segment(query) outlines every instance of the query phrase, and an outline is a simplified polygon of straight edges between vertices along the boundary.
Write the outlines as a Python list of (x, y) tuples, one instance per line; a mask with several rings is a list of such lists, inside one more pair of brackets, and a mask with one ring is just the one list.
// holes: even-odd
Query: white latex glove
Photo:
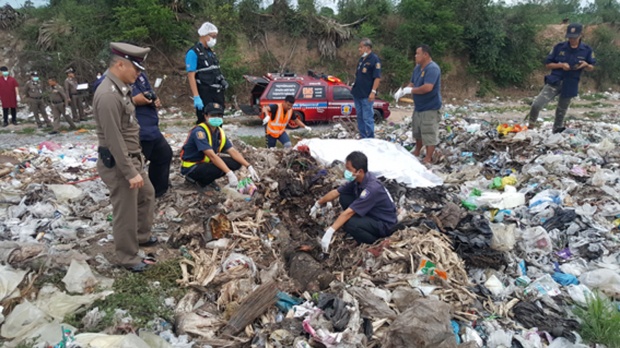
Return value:
[(17, 95), (16, 98), (18, 99), (16, 99), (18, 103), (22, 101), (21, 100), (20, 95)]
[(250, 176), (254, 182), (258, 182), (260, 181), (260, 177), (258, 175), (256, 171), (253, 167), (254, 166), (250, 166), (247, 168), (250, 174)]
[(311, 218), (316, 219), (318, 213), (321, 208), (321, 207), (318, 201), (316, 201), (314, 205), (311, 207), (310, 216)]
[(322, 239), (321, 240), (321, 244), (322, 250), (324, 253), (328, 253), (332, 238), (335, 231), (332, 227), (331, 227), (326, 230), (326, 231)]
[(269, 123), (269, 118), (271, 118), (267, 115), (265, 115), (262, 121), (263, 126), (264, 125), (267, 125), (268, 121)]
[(226, 174), (227, 180), (228, 178), (229, 186), (230, 186), (234, 188), (237, 188), (238, 184), (238, 180), (234, 172), (232, 170), (227, 173)]
[(310, 132), (312, 131), (312, 128), (308, 126), (306, 126), (305, 129), (306, 130)]

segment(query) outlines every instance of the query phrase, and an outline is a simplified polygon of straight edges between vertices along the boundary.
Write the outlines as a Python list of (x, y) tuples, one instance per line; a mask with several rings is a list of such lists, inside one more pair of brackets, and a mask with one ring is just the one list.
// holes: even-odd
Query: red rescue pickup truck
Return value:
[[(310, 70), (306, 76), (298, 76), (294, 74), (274, 74), (270, 73), (260, 77), (244, 75), (245, 79), (254, 84), (251, 94), (251, 107), (242, 109), (247, 113), (256, 114), (262, 119), (263, 115), (259, 110), (265, 105), (282, 102), (287, 95), (295, 95), (296, 101), (293, 107), (295, 114), (305, 123), (328, 121), (345, 117), (356, 117), (356, 112), (350, 87), (334, 76), (317, 75)], [(389, 103), (383, 100), (375, 99), (373, 107), (375, 122), (380, 122), (390, 116)], [(297, 128), (296, 124), (292, 121), (288, 127)]]

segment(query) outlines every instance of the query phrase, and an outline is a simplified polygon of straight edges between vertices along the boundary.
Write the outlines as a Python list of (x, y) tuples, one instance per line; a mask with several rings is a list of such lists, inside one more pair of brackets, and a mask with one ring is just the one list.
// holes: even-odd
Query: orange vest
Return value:
[(279, 138), (281, 134), (283, 134), (286, 128), (286, 127), (292, 116), (293, 111), (291, 108), (285, 115), (284, 113), (282, 104), (278, 104), (276, 115), (273, 120), (270, 115), (265, 116), (270, 118), (269, 119), (266, 129), (267, 134), (275, 138)]

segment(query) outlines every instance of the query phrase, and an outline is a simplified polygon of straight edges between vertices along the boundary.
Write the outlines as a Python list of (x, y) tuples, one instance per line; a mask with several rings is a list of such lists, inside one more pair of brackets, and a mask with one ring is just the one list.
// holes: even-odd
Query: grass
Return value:
[(509, 106), (505, 107), (483, 107), (474, 111), (481, 112), (499, 113), (512, 112), (525, 112), (530, 110), (530, 106)]
[(583, 108), (594, 108), (603, 107), (607, 108), (615, 106), (614, 105), (606, 103), (603, 103), (599, 101), (597, 101), (593, 102), (584, 104), (576, 104), (576, 106)]
[(593, 101), (603, 99), (607, 99), (607, 97), (605, 94), (601, 93), (591, 93), (593, 94), (588, 94), (580, 95), (580, 99), (584, 100), (588, 100)]
[[(113, 325), (115, 309), (122, 309), (127, 311), (133, 319), (133, 325), (134, 329), (145, 327), (147, 323), (157, 318), (161, 318), (169, 322), (173, 322), (173, 309), (164, 305), (164, 299), (171, 297), (178, 301), (185, 293), (185, 289), (178, 286), (175, 281), (181, 278), (181, 270), (178, 264), (178, 258), (159, 263), (154, 267), (141, 274), (126, 272), (116, 279), (113, 286), (114, 293), (105, 299), (96, 301), (91, 307), (98, 307), (101, 312), (105, 312), (105, 316), (97, 326), (88, 331), (99, 332)], [(82, 320), (87, 311), (71, 314), (65, 317), (65, 322), (77, 328), (83, 328)]]
[(612, 303), (609, 299), (603, 297), (596, 292), (593, 298), (589, 298), (586, 308), (577, 307), (575, 313), (582, 321), (582, 325), (579, 333), (586, 342), (603, 344), (610, 348), (620, 348), (620, 312), (618, 311), (617, 304)]
[(597, 119), (601, 118), (604, 114), (603, 112), (595, 111), (588, 111), (583, 114), (585, 118), (586, 117), (593, 119)]

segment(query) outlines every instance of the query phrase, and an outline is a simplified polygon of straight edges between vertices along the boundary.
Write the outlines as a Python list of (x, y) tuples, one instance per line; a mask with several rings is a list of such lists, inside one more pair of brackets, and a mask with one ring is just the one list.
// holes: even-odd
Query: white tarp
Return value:
[(302, 140), (295, 146), (307, 145), (312, 156), (324, 165), (328, 165), (337, 160), (344, 162), (347, 155), (354, 151), (360, 151), (368, 157), (368, 170), (378, 177), (382, 176), (388, 179), (393, 179), (410, 187), (431, 187), (443, 184), (443, 180), (434, 174), (423, 165), (408, 151), (398, 144), (376, 139), (363, 139), (359, 140), (347, 139), (322, 139), (315, 138)]

